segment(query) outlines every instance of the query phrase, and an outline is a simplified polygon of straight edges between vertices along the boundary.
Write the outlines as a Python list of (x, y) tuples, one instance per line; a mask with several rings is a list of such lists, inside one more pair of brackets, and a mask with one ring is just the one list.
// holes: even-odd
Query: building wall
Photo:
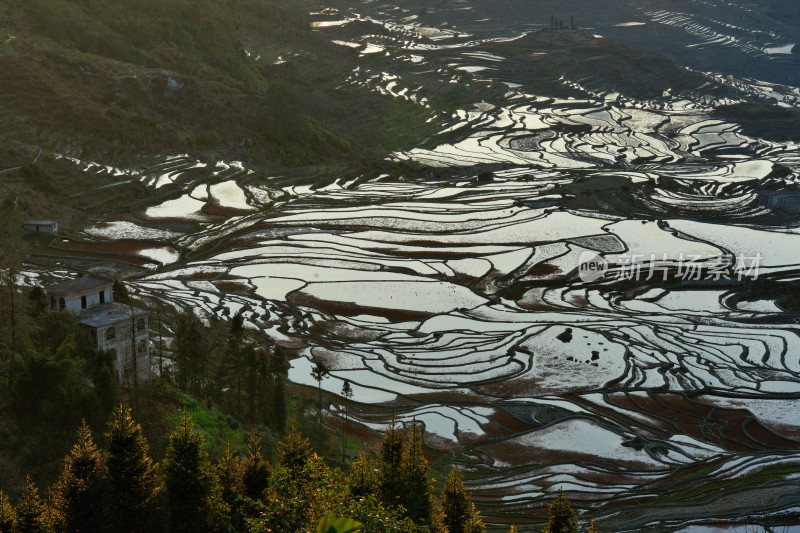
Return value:
[(53, 234), (57, 233), (58, 229), (57, 224), (49, 225), (38, 224), (40, 225), (24, 223), (23, 227), (25, 230), (44, 233), (49, 234)]
[[(74, 293), (67, 296), (63, 296), (66, 305), (65, 310), (80, 311), (82, 308), (82, 297), (86, 295), (87, 301), (87, 308), (101, 304), (100, 297), (100, 293), (103, 292), (105, 299), (104, 303), (112, 303), (113, 297), (112, 285), (108, 285), (88, 292)], [(55, 295), (48, 294), (48, 303), (53, 310), (60, 310), (59, 300), (63, 297)], [(55, 307), (53, 307), (53, 302), (52, 297), (55, 302)]]
[[(122, 320), (96, 329), (97, 349), (101, 351), (116, 350), (115, 366), (119, 384), (132, 380), (133, 360), (133, 347), (137, 348), (137, 361), (139, 380), (143, 381), (149, 379), (150, 361), (149, 322), (147, 315), (143, 315), (136, 319), (138, 323), (140, 318), (144, 320), (144, 324), (142, 328), (135, 331), (134, 341), (131, 343), (131, 324), (129, 319)], [(114, 339), (107, 339), (108, 330), (114, 327)]]
[[(129, 339), (124, 339), (114, 344), (110, 344), (108, 349), (115, 349), (117, 354), (115, 365), (119, 384), (132, 381), (134, 365), (133, 359), (132, 344)], [(137, 370), (139, 377), (139, 381), (146, 381), (149, 377), (150, 364), (149, 345), (149, 336), (146, 332), (143, 334), (137, 334), (134, 345), (138, 348), (140, 346), (140, 342), (144, 342), (144, 350), (137, 350), (136, 358)]]

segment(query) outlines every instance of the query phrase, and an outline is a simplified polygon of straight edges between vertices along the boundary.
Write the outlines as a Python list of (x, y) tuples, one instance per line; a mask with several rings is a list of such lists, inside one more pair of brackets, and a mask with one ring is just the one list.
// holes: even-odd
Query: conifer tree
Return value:
[(53, 491), (53, 499), (57, 517), (61, 523), (59, 529), (67, 533), (78, 532), (105, 532), (106, 492), (106, 469), (102, 455), (94, 443), (91, 431), (84, 420), (78, 431), (78, 440), (65, 460), (64, 470)]
[(253, 428), (249, 439), (248, 448), (248, 455), (244, 460), (242, 466), (242, 482), (243, 494), (250, 499), (257, 500), (261, 499), (263, 493), (269, 484), (270, 470), (270, 465), (264, 458), (262, 454), (262, 440), (257, 430)]
[(393, 417), (391, 424), (387, 430), (381, 442), (380, 449), (380, 470), (381, 476), (380, 481), (382, 501), (387, 505), (396, 505), (400, 496), (402, 488), (402, 476), (401, 467), (404, 444), (404, 435), (397, 426)]
[(208, 351), (204, 345), (208, 332), (199, 318), (190, 308), (177, 315), (173, 326), (174, 334), (174, 370), (173, 368), (175, 382), (181, 390), (192, 392), (199, 395), (204, 384), (203, 378), (207, 371)]
[(330, 373), (330, 369), (321, 359), (315, 358), (313, 361), (314, 364), (312, 368), (311, 374), (314, 380), (318, 381), (318, 395), (319, 417), (320, 424), (322, 424), (322, 412), (323, 408), (322, 401), (321, 383)]
[(573, 509), (568, 499), (563, 494), (563, 492), (560, 488), (556, 497), (549, 507), (548, 514), (548, 525), (543, 529), (543, 533), (577, 533), (577, 514)]
[(405, 508), (409, 517), (417, 524), (431, 526), (434, 518), (434, 495), (433, 482), (427, 460), (424, 455), (423, 446), (423, 439), (421, 427), (415, 421), (411, 426), (409, 434), (404, 443), (401, 464), (400, 481), (401, 485), (400, 502)]
[(309, 440), (302, 435), (293, 423), (284, 439), (280, 442), (278, 452), (278, 465), (287, 469), (290, 473), (302, 470), (316, 454), (312, 450)]
[(28, 475), (24, 490), (17, 504), (16, 511), (17, 519), (15, 533), (44, 533), (47, 531), (46, 522), (46, 507), (39, 495), (38, 488)]
[(256, 407), (261, 403), (257, 401), (259, 397), (259, 393), (263, 388), (262, 378), (266, 372), (267, 362), (263, 352), (251, 345), (243, 348), (243, 359), (246, 372), (246, 384), (248, 400), (248, 420), (251, 426), (254, 426), (256, 422)]
[(193, 533), (197, 531), (210, 532), (222, 529), (223, 517), (222, 503), (216, 478), (204, 447), (204, 438), (193, 430), (193, 426), (188, 415), (184, 414), (178, 427), (170, 438), (163, 464), (163, 468), (167, 502), (170, 512), (171, 532), (176, 533)]
[(220, 487), (222, 499), (230, 506), (234, 504), (238, 497), (244, 493), (242, 478), (242, 466), (241, 461), (237, 455), (233, 452), (228, 444), (222, 457), (216, 465), (216, 472)]
[[(347, 439), (348, 424), (349, 406), (347, 403), (344, 407), (345, 413), (345, 426), (343, 434), (343, 442), (342, 463), (344, 464), (346, 461)], [(342, 395), (348, 403), (353, 396), (353, 391), (349, 381), (345, 380), (342, 389)]]
[(464, 485), (462, 476), (457, 468), (453, 467), (444, 486), (441, 498), (441, 505), (444, 523), (447, 528), (448, 533), (479, 533), (486, 530)]
[(161, 483), (155, 467), (149, 455), (149, 448), (142, 434), (141, 426), (133, 420), (130, 409), (120, 403), (114, 412), (106, 433), (107, 447), (107, 454), (109, 518), (106, 530), (113, 533), (151, 532), (153, 521), (157, 518), (158, 508), (158, 500), (161, 489)]
[(282, 376), (276, 376), (271, 391), (270, 414), (270, 426), (278, 435), (282, 435), (286, 430), (287, 418), (286, 394), (284, 381)]
[(243, 311), (240, 310), (230, 321), (230, 328), (227, 343), (226, 357), (232, 373), (236, 387), (236, 411), (237, 416), (241, 417), (241, 377), (243, 366), (243, 351), (242, 342), (244, 334), (244, 320)]
[(309, 441), (301, 435), (293, 426), (279, 444), (278, 460), (271, 473), (269, 486), (265, 494), (264, 504), (259, 513), (265, 520), (251, 521), (251, 533), (284, 532), (313, 531), (322, 516), (342, 508), (348, 496), (343, 477), (332, 471), (326, 466), (322, 458), (312, 451)]
[(14, 211), (6, 216), (0, 225), (0, 282), (8, 292), (2, 296), (3, 306), (7, 303), (10, 321), (9, 325), (10, 341), (9, 345), (10, 351), (10, 362), (8, 380), (10, 387), (14, 384), (16, 357), (20, 348), (19, 344), (21, 334), (20, 327), (25, 325), (25, 321), (19, 321), (19, 309), (17, 279), (22, 266), (22, 261), (24, 244), (19, 235), (20, 220), (17, 218), (19, 214), (15, 206)]
[(473, 503), (473, 511), (470, 516), (468, 523), (468, 527), (467, 531), (471, 533), (485, 533), (486, 529), (485, 525), (480, 517), (480, 513), (475, 508)]
[(278, 435), (282, 435), (286, 432), (287, 422), (287, 413), (285, 389), (285, 378), (287, 377), (290, 366), (283, 353), (280, 346), (276, 346), (274, 350), (268, 357), (268, 369), (270, 385), (267, 389), (269, 394), (268, 399), (267, 416), (266, 416), (269, 427)]
[(379, 478), (374, 463), (366, 452), (361, 452), (353, 462), (348, 479), (348, 485), (351, 495), (358, 498), (371, 496), (379, 492)]
[(15, 531), (16, 523), (16, 513), (7, 495), (2, 491), (0, 491), (0, 533), (12, 533)]
[(223, 502), (227, 507), (231, 521), (230, 526), (237, 531), (241, 529), (241, 502), (240, 498), (244, 493), (242, 478), (243, 473), (241, 459), (233, 452), (228, 444), (222, 457), (216, 466), (216, 473), (220, 488), (220, 496)]

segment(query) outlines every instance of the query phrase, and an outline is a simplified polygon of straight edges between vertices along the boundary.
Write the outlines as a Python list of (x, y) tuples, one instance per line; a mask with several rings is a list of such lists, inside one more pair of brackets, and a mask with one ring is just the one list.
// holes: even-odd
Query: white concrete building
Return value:
[(113, 302), (88, 308), (82, 311), (80, 322), (89, 332), (92, 340), (98, 350), (110, 352), (115, 363), (119, 383), (130, 383), (136, 371), (140, 382), (149, 379), (150, 369), (149, 338), (149, 321), (147, 312), (132, 306)]
[(150, 371), (149, 332), (148, 311), (113, 301), (113, 281), (89, 276), (59, 283), (45, 288), (51, 310), (68, 311), (79, 313), (81, 325), (88, 330), (94, 346), (97, 350), (110, 352), (114, 361), (119, 383), (127, 383), (131, 381), (135, 371), (141, 381), (149, 379)]
[(51, 310), (60, 310), (79, 311), (98, 305), (113, 302), (113, 282), (102, 278), (88, 276), (51, 285), (45, 288)]

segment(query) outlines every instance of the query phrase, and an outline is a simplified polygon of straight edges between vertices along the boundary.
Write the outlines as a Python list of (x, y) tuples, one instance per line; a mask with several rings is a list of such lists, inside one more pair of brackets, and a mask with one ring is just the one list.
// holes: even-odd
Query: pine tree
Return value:
[(216, 466), (216, 472), (220, 487), (222, 499), (230, 506), (234, 505), (238, 497), (244, 493), (242, 478), (243, 471), (241, 461), (237, 455), (233, 452), (228, 444), (222, 457)]
[(246, 382), (248, 401), (248, 420), (251, 426), (254, 426), (256, 422), (256, 409), (259, 397), (259, 393), (263, 388), (262, 379), (265, 373), (267, 365), (266, 358), (261, 350), (257, 350), (253, 345), (243, 347), (243, 359), (246, 372)]
[(318, 402), (320, 415), (320, 424), (322, 424), (322, 410), (323, 408), (322, 401), (321, 382), (330, 374), (330, 370), (326, 364), (320, 359), (314, 359), (311, 373), (314, 380), (318, 381)]
[(158, 512), (158, 501), (161, 485), (155, 466), (149, 456), (149, 448), (142, 434), (141, 426), (133, 420), (130, 409), (121, 404), (115, 410), (106, 435), (107, 445), (107, 456), (106, 461), (109, 485), (108, 497), (109, 505), (109, 521), (105, 530), (116, 533), (149, 532)]
[(447, 528), (448, 533), (479, 533), (485, 531), (485, 528), (463, 482), (463, 477), (456, 467), (453, 467), (444, 486), (441, 498), (441, 504), (444, 524)]
[(430, 526), (433, 522), (434, 508), (434, 495), (433, 482), (427, 460), (424, 455), (422, 430), (415, 421), (411, 427), (408, 438), (404, 442), (401, 464), (400, 479), (401, 488), (399, 501), (405, 508), (408, 516), (418, 524)]
[(167, 502), (170, 512), (171, 532), (176, 533), (192, 533), (197, 531), (210, 532), (222, 529), (223, 513), (218, 485), (204, 446), (204, 438), (193, 430), (193, 426), (188, 415), (184, 414), (178, 427), (170, 438), (163, 464), (163, 468)]
[(64, 471), (54, 487), (53, 498), (56, 514), (61, 523), (59, 528), (67, 533), (76, 532), (105, 532), (106, 490), (106, 469), (102, 455), (94, 443), (91, 431), (84, 420), (78, 431), (78, 440), (65, 460)]
[(548, 525), (543, 529), (543, 533), (577, 533), (577, 515), (567, 498), (563, 496), (563, 492), (560, 488), (556, 497), (549, 507), (548, 514)]
[(230, 321), (230, 327), (227, 342), (226, 358), (236, 385), (236, 403), (235, 411), (237, 416), (241, 418), (241, 377), (243, 366), (243, 351), (242, 342), (244, 334), (244, 320), (243, 311), (240, 310)]
[(175, 382), (182, 391), (190, 391), (197, 395), (201, 395), (207, 382), (211, 350), (207, 344), (210, 328), (206, 328), (193, 310), (189, 309), (177, 315), (173, 326), (174, 334), (174, 370)]
[(237, 454), (233, 452), (228, 443), (224, 454), (216, 466), (216, 474), (220, 488), (220, 496), (222, 501), (227, 507), (230, 518), (230, 524), (233, 530), (237, 531), (241, 529), (242, 520), (241, 513), (241, 501), (240, 497), (244, 495), (244, 491), (242, 479), (243, 470), (241, 462)]
[(27, 476), (24, 490), (17, 504), (16, 511), (17, 519), (15, 533), (43, 533), (47, 531), (46, 522), (46, 508), (39, 495), (38, 489), (29, 476)]
[(468, 527), (467, 531), (471, 533), (485, 533), (486, 529), (485, 525), (480, 517), (480, 513), (475, 508), (473, 503), (473, 511), (471, 514), (467, 525)]
[(271, 391), (271, 396), (270, 409), (271, 413), (270, 420), (270, 427), (279, 435), (285, 434), (287, 423), (287, 411), (285, 385), (282, 375), (275, 378)]
[(379, 478), (374, 463), (366, 452), (361, 452), (353, 462), (348, 479), (348, 486), (351, 494), (356, 498), (367, 497), (376, 494), (379, 490)]
[[(345, 412), (345, 427), (343, 433), (343, 442), (342, 463), (344, 464), (346, 461), (347, 441), (348, 421), (349, 409), (349, 405), (345, 404), (344, 408)], [(342, 389), (342, 395), (348, 403), (353, 396), (353, 391), (349, 381), (345, 380)]]
[(15, 511), (7, 495), (2, 491), (0, 491), (0, 533), (11, 533), (15, 531), (17, 516)]
[(315, 529), (318, 522), (328, 512), (337, 512), (344, 505), (347, 495), (343, 477), (328, 468), (321, 457), (312, 451), (309, 441), (300, 434), (293, 426), (279, 444), (278, 460), (273, 469), (260, 514), (265, 520), (251, 522), (251, 533), (311, 531)]
[(263, 493), (269, 483), (270, 471), (271, 469), (269, 464), (264, 458), (262, 454), (262, 440), (257, 430), (253, 427), (248, 444), (248, 454), (242, 465), (242, 484), (243, 494), (249, 498), (255, 500), (261, 499)]
[(268, 369), (270, 384), (269, 390), (268, 423), (271, 429), (278, 435), (282, 435), (286, 432), (287, 422), (287, 411), (285, 389), (285, 379), (288, 375), (288, 371), (290, 366), (283, 353), (280, 346), (276, 346), (274, 350), (268, 357)]
[(402, 487), (401, 467), (404, 444), (404, 435), (397, 427), (393, 416), (391, 424), (387, 430), (381, 442), (380, 449), (380, 476), (381, 496), (385, 505), (397, 505), (401, 493)]
[(9, 328), (10, 338), (9, 346), (10, 350), (10, 360), (8, 382), (11, 387), (14, 383), (16, 358), (18, 354), (21, 334), (20, 327), (25, 325), (27, 321), (19, 320), (19, 309), (17, 279), (22, 266), (21, 241), (16, 239), (6, 239), (9, 235), (9, 226), (17, 226), (18, 221), (8, 216), (0, 227), (0, 237), (4, 237), (0, 242), (0, 281), (7, 290), (7, 295), (3, 295), (3, 304), (8, 303)]
[(316, 455), (312, 450), (309, 440), (302, 435), (293, 424), (279, 445), (278, 456), (278, 465), (285, 468), (291, 473), (298, 472), (304, 468)]

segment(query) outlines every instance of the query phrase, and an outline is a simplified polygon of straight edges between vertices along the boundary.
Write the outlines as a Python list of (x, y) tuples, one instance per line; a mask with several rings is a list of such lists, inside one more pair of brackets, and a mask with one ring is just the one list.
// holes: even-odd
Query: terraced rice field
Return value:
[[(392, 160), (425, 165), (425, 176), (348, 171), (272, 177), (231, 162), (201, 162), (185, 154), (156, 158), (135, 171), (118, 171), (169, 197), (86, 227), (83, 244), (64, 241), (59, 247), (139, 257), (152, 272), (134, 283), (135, 290), (204, 312), (228, 315), (244, 310), (250, 328), (268, 344), (282, 344), (294, 357), (289, 379), (312, 388), (311, 361), (320, 357), (333, 371), (321, 384), (330, 399), (327, 422), (338, 427), (342, 415), (336, 399), (345, 379), (352, 383), (357, 407), (350, 411), (363, 432), (380, 432), (390, 419), (423, 422), (432, 456), (461, 463), (490, 524), (535, 522), (559, 487), (604, 531), (714, 531), (754, 522), (765, 511), (792, 522), (800, 504), (800, 347), (797, 280), (800, 275), (800, 144), (749, 137), (738, 124), (714, 116), (713, 107), (754, 95), (778, 95), (786, 107), (800, 107), (797, 87), (695, 72), (702, 82), (724, 87), (718, 91), (664, 91), (650, 98), (597, 79), (535, 78), (538, 54), (558, 54), (566, 39), (593, 49), (605, 38), (580, 32), (534, 41), (527, 60), (505, 42), (518, 36), (519, 24), (478, 34), (481, 16), (446, 26), (426, 27), (412, 11), (381, 10), (359, 13), (329, 11), (319, 17), (318, 31), (366, 55), (364, 64), (347, 84), (411, 102), (441, 125), (442, 134), (420, 148), (393, 154)], [(765, 55), (757, 45), (731, 36), (745, 31), (735, 25), (648, 7), (641, 2), (629, 18), (602, 19), (620, 34), (648, 24), (683, 31), (706, 47), (728, 46), (742, 54)], [(430, 79), (449, 84), (465, 71), (506, 86), (502, 102), (476, 102), (450, 113), (431, 109)], [(603, 257), (609, 270), (599, 279), (584, 282), (578, 270), (586, 254)], [(689, 257), (696, 276), (685, 275)], [(382, 33), (361, 32), (366, 23)], [(559, 87), (557, 96), (541, 87)]]

